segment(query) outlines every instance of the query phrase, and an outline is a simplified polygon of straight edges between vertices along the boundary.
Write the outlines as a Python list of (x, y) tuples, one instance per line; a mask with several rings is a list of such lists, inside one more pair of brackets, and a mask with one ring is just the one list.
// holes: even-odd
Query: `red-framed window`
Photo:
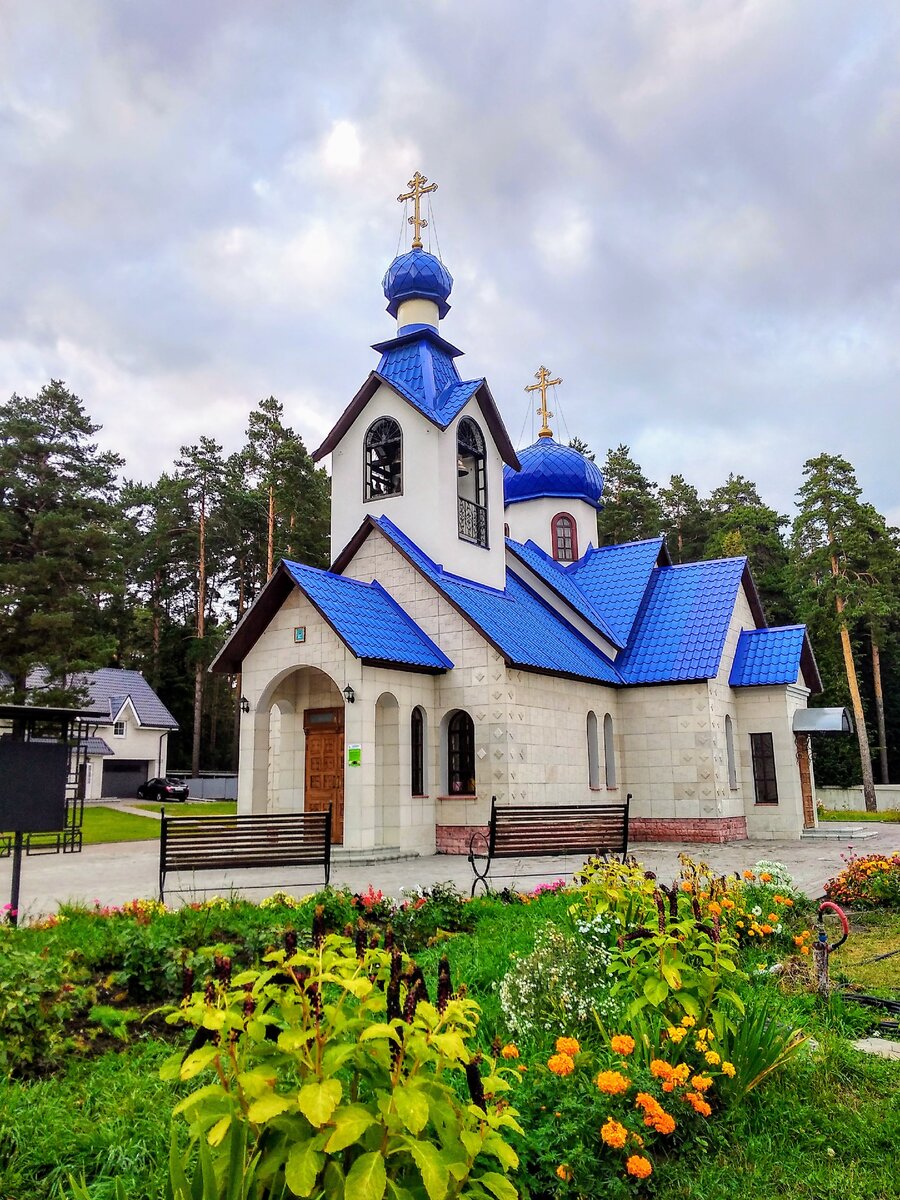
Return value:
[(577, 528), (574, 518), (569, 513), (561, 512), (554, 516), (551, 523), (552, 544), (553, 556), (556, 561), (565, 562), (572, 562), (578, 559)]

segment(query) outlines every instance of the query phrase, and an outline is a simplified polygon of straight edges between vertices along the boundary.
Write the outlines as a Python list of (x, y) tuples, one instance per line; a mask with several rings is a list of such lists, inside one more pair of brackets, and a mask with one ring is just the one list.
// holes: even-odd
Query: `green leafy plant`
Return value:
[(167, 1019), (195, 1027), (191, 1052), (173, 1059), (164, 1071), (170, 1079), (208, 1079), (176, 1107), (189, 1124), (194, 1157), (187, 1163), (173, 1150), (170, 1169), (173, 1200), (273, 1200), (286, 1196), (342, 1195), (347, 1200), (380, 1200), (384, 1196), (447, 1200), (462, 1195), (514, 1200), (518, 1192), (505, 1174), (518, 1163), (504, 1132), (521, 1130), (503, 1094), (510, 1086), (503, 1071), (487, 1060), (485, 1077), (468, 1045), (478, 1026), (478, 1005), (451, 992), (448, 967), (442, 966), (435, 1004), (429, 1001), (422, 971), (397, 949), (369, 948), (363, 928), (355, 939), (334, 935), (316, 938), (312, 949), (267, 955), (268, 969), (245, 971), (229, 979), (227, 964), (218, 963), (218, 979), (191, 997)]
[(774, 1008), (764, 1000), (757, 999), (747, 1009), (740, 1023), (724, 1032), (721, 1041), (721, 1052), (734, 1065), (735, 1073), (730, 1077), (723, 1077), (719, 1084), (719, 1092), (731, 1104), (738, 1102), (790, 1059), (808, 1039), (808, 1035), (791, 1027), (779, 1023)]

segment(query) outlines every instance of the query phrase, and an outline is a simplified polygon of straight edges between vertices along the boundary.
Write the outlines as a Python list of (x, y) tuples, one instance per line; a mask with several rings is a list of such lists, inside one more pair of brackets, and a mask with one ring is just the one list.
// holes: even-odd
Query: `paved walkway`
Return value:
[[(158, 842), (150, 841), (87, 846), (80, 854), (26, 857), (22, 864), (21, 909), (27, 918), (51, 912), (63, 901), (116, 904), (135, 897), (155, 897), (158, 893)], [(683, 850), (706, 862), (719, 873), (741, 871), (761, 859), (779, 860), (789, 868), (799, 888), (815, 899), (822, 894), (825, 881), (842, 869), (841, 855), (848, 853), (848, 839), (830, 838), (786, 842), (744, 841), (721, 846), (652, 843), (635, 845), (635, 856), (667, 883), (678, 874), (678, 854)], [(331, 883), (360, 891), (371, 885), (397, 898), (403, 888), (451, 880), (467, 892), (473, 875), (464, 856), (435, 856), (364, 865), (334, 865)], [(242, 891), (257, 899), (281, 887), (300, 895), (316, 889), (322, 877), (297, 869), (274, 871), (237, 871), (228, 876), (209, 873), (198, 877), (198, 883), (212, 885), (218, 894)], [(515, 865), (520, 871), (519, 885), (529, 889), (541, 882), (570, 876), (581, 861), (560, 858), (523, 860), (521, 864), (498, 863), (499, 870)], [(900, 825), (875, 826), (875, 835), (856, 842), (854, 848), (859, 855), (900, 850)], [(0, 906), (7, 901), (10, 891), (11, 861), (0, 859)], [(177, 877), (169, 877), (166, 897), (177, 903)], [(182, 877), (183, 886), (190, 886), (191, 878)], [(498, 879), (499, 887), (510, 881)]]

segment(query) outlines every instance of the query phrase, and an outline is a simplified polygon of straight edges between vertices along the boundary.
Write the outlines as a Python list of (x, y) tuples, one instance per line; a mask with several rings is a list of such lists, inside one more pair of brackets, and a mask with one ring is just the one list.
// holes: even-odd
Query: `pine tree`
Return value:
[(631, 458), (629, 447), (621, 443), (615, 450), (609, 450), (603, 470), (604, 480), (603, 506), (598, 518), (599, 545), (616, 544), (658, 536), (662, 528), (663, 520), (656, 487), (643, 473), (639, 465)]
[(787, 576), (789, 557), (782, 533), (789, 519), (763, 503), (754, 482), (741, 475), (729, 474), (727, 482), (713, 491), (705, 505), (709, 514), (709, 533), (704, 550), (704, 558), (714, 558), (746, 555), (768, 619), (774, 623), (792, 620), (792, 612), (787, 601)]
[(679, 563), (695, 561), (701, 557), (709, 535), (709, 515), (701, 502), (696, 488), (679, 475), (670, 476), (669, 486), (659, 489), (659, 497), (663, 518), (663, 528), (667, 536), (668, 549), (674, 560)]
[(796, 562), (806, 585), (807, 608), (833, 607), (856, 728), (866, 809), (875, 812), (877, 805), (867, 728), (850, 631), (850, 621), (865, 584), (860, 581), (858, 569), (863, 508), (860, 502), (860, 490), (852, 466), (842, 457), (823, 453), (803, 464), (804, 483), (798, 491), (799, 511), (793, 526), (793, 543)]
[(589, 445), (577, 436), (573, 436), (568, 443), (568, 447), (576, 450), (586, 458), (591, 461), (595, 461), (595, 453), (590, 449)]
[(12, 699), (20, 703), (26, 700), (26, 678), (32, 667), (45, 666), (49, 688), (41, 697), (46, 701), (76, 699), (71, 686), (71, 674), (109, 664), (116, 646), (109, 616), (109, 603), (117, 588), (117, 472), (123, 461), (114, 454), (100, 451), (94, 439), (101, 427), (92, 423), (80, 399), (67, 390), (63, 382), (54, 379), (33, 398), (14, 396), (0, 408), (0, 664), (12, 677)]

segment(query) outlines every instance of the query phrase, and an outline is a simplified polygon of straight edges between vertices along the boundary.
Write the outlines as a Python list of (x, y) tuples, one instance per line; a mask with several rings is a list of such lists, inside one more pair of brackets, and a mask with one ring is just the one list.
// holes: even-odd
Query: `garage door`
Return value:
[(149, 778), (149, 761), (127, 760), (106, 760), (103, 765), (102, 796), (106, 798), (135, 798), (137, 787)]

